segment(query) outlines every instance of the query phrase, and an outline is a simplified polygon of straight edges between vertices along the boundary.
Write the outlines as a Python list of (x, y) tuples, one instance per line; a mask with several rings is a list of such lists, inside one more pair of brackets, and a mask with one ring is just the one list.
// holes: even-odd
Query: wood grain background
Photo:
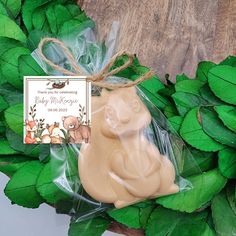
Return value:
[(83, 0), (78, 1), (88, 15), (96, 22), (99, 34), (103, 37), (108, 33), (113, 21), (119, 21), (121, 25), (118, 49), (127, 49), (132, 52), (137, 54), (142, 64), (153, 68), (162, 79), (167, 72), (173, 79), (176, 74), (185, 73), (191, 77), (195, 75), (196, 67), (199, 61), (208, 60), (218, 62), (230, 54), (236, 54), (236, 0)]
[[(198, 62), (204, 60), (210, 60), (215, 62), (219, 62), (229, 55), (236, 54), (236, 0), (80, 0), (79, 3), (86, 13), (96, 22), (98, 31), (102, 39), (108, 33), (113, 21), (119, 21), (121, 25), (118, 49), (127, 49), (132, 52), (137, 54), (142, 64), (153, 68), (162, 79), (167, 72), (174, 81), (175, 74), (186, 73), (189, 77), (194, 77)], [(138, 235), (144, 235), (143, 231), (130, 230), (118, 224), (112, 224), (111, 230), (127, 235), (133, 236)]]

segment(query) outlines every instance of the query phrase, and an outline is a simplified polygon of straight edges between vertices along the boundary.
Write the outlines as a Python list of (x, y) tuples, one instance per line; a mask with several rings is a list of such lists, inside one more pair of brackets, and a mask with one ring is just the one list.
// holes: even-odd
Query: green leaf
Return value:
[(207, 105), (207, 103), (201, 96), (190, 93), (182, 92), (177, 92), (173, 94), (172, 97), (175, 103), (177, 109), (180, 115), (183, 116), (189, 111), (193, 108), (196, 107), (203, 105)]
[(190, 80), (191, 79), (184, 74), (180, 75), (176, 75), (176, 83), (178, 83), (178, 82), (186, 80)]
[(38, 159), (39, 153), (39, 146), (41, 145), (28, 144), (24, 144), (23, 141), (23, 137), (22, 137), (18, 135), (10, 129), (7, 129), (6, 132), (6, 136), (10, 146), (15, 150), (22, 153), (27, 156), (32, 157), (37, 157)]
[[(165, 87), (164, 85), (156, 75), (153, 76), (153, 77), (147, 80), (143, 81), (140, 85), (150, 92), (154, 94), (156, 94), (160, 89), (164, 89)], [(133, 74), (130, 76), (133, 81), (142, 75), (143, 75), (149, 71), (150, 71), (150, 69), (144, 66), (139, 65), (137, 66), (133, 66), (133, 70), (135, 74), (135, 75)]]
[(228, 56), (226, 59), (219, 63), (219, 65), (228, 65), (234, 67), (236, 67), (236, 57), (234, 56)]
[(75, 37), (79, 35), (79, 33), (80, 33), (87, 28), (93, 28), (94, 26), (94, 22), (91, 20), (87, 20), (83, 22), (77, 19), (72, 19), (74, 20), (70, 20), (64, 23), (60, 29), (58, 34), (60, 38), (64, 39), (68, 39), (70, 37)]
[(235, 97), (236, 91), (236, 68), (234, 67), (229, 66), (225, 65), (221, 66), (221, 65), (213, 68), (209, 71), (208, 78), (209, 85), (214, 94), (222, 100), (230, 104), (232, 104), (236, 105), (236, 95)]
[(6, 52), (11, 49), (15, 48), (16, 47), (24, 47), (23, 43), (20, 42), (16, 40), (11, 38), (3, 37), (0, 36), (0, 55), (4, 54)]
[(48, 7), (52, 4), (56, 4), (53, 2), (48, 4), (47, 4), (37, 8), (38, 9), (35, 9), (32, 16), (32, 20), (33, 28), (39, 30), (43, 31), (44, 32), (51, 32), (51, 30), (48, 21), (46, 17), (46, 11)]
[(4, 134), (5, 136), (6, 127), (5, 126), (5, 122), (1, 120), (0, 121), (0, 134), (3, 135)]
[(200, 88), (204, 85), (204, 82), (199, 80), (183, 79), (178, 79), (178, 80), (175, 86), (176, 92), (177, 93), (172, 94), (172, 97), (176, 105), (176, 107), (180, 115), (183, 116), (190, 110), (195, 107), (203, 105), (208, 105), (208, 102), (201, 97), (199, 92)]
[(168, 120), (170, 124), (176, 132), (179, 132), (179, 130), (183, 121), (183, 117), (179, 116), (174, 116), (170, 118), (168, 118)]
[(158, 94), (165, 97), (170, 98), (171, 96), (171, 95), (175, 93), (175, 89), (173, 85), (168, 85), (168, 86), (159, 90), (158, 89)]
[(214, 231), (210, 228), (206, 222), (206, 218), (207, 214), (205, 212), (190, 214), (182, 213), (163, 208), (164, 207), (158, 207), (152, 213), (147, 226), (145, 235), (150, 236), (190, 236), (188, 235), (195, 236), (215, 236)]
[(116, 209), (109, 211), (108, 210), (108, 215), (114, 219), (118, 222), (127, 226), (131, 228), (135, 228), (136, 229), (141, 228), (140, 222), (139, 219), (140, 211), (138, 207), (133, 206), (129, 206), (121, 209)]
[(41, 162), (46, 163), (50, 160), (50, 148), (51, 148), (50, 144), (42, 144), (44, 145), (39, 145), (39, 156), (38, 158)]
[(0, 66), (2, 76), (4, 76), (8, 82), (9, 83), (18, 89), (22, 89), (23, 87), (23, 81), (21, 77), (20, 79), (18, 68), (18, 59), (21, 55), (25, 55), (30, 53), (30, 52), (27, 48), (21, 47), (16, 47), (9, 50), (0, 56), (0, 58), (1, 68)]
[(206, 152), (200, 151), (196, 149), (191, 149), (191, 153), (193, 154), (194, 158), (197, 163), (197, 164), (201, 169), (203, 171), (207, 171), (216, 167), (217, 167), (217, 154), (213, 152)]
[[(132, 80), (134, 80), (138, 78), (143, 73), (138, 74), (134, 71), (136, 66), (140, 66), (140, 64), (137, 57), (135, 57), (132, 65), (131, 65), (127, 68), (117, 73), (116, 76), (126, 78)], [(128, 58), (127, 55), (123, 55), (123, 56), (118, 57), (115, 62), (111, 69), (112, 70), (121, 66), (126, 62), (127, 62)]]
[(55, 5), (48, 8), (46, 12), (46, 16), (51, 29), (52, 33), (57, 34), (62, 25), (67, 21), (71, 20), (72, 18), (72, 16), (70, 12), (67, 8), (63, 6), (58, 4), (59, 5)]
[(43, 70), (33, 58), (31, 55), (24, 55), (19, 58), (19, 69), (20, 77), (23, 78), (23, 76), (43, 76), (47, 74), (43, 71)]
[(20, 92), (15, 88), (9, 84), (7, 83), (5, 83), (0, 85), (0, 93), (4, 98), (9, 105), (10, 106), (21, 103), (23, 103), (23, 96), (22, 92)]
[(45, 4), (52, 1), (53, 0), (25, 0), (22, 9), (22, 15), (24, 23), (26, 27), (29, 32), (33, 29), (32, 19), (32, 15), (36, 8)]
[[(47, 20), (47, 15), (46, 13), (49, 8), (59, 4), (62, 3), (67, 2), (67, 0), (58, 0), (56, 1), (51, 1), (45, 4), (38, 6), (33, 12), (32, 16), (32, 20), (33, 28), (38, 30), (42, 30), (44, 32), (49, 32), (51, 33), (50, 25), (48, 19)], [(62, 17), (63, 20), (64, 16), (62, 15), (58, 15), (58, 19), (55, 19), (55, 24), (58, 20), (59, 22)]]
[(134, 206), (140, 208), (145, 208), (149, 206), (151, 206), (155, 203), (151, 200), (149, 199), (145, 200), (144, 200), (133, 205)]
[(157, 94), (154, 94), (147, 90), (146, 88), (142, 87), (142, 85), (138, 85), (138, 86), (145, 95), (154, 105), (155, 106), (159, 108), (159, 109), (163, 109), (167, 106), (171, 105), (171, 104), (167, 98), (163, 97), (160, 95), (156, 93)]
[(2, 2), (0, 0), (0, 14), (7, 16), (8, 16), (8, 13), (6, 8)]
[(139, 217), (141, 227), (144, 229), (146, 228), (148, 221), (152, 212), (153, 212), (154, 208), (154, 207), (155, 206), (151, 205), (149, 206), (148, 206), (144, 208), (140, 208), (140, 212)]
[(69, 4), (65, 5), (65, 6), (70, 13), (72, 17), (73, 18), (81, 14), (81, 11), (78, 5), (74, 4)]
[(172, 117), (177, 115), (177, 111), (175, 107), (176, 106), (166, 106), (164, 109), (164, 115), (168, 118)]
[(236, 133), (236, 107), (224, 105), (220, 106), (215, 106), (214, 108), (216, 112), (217, 112), (220, 119), (221, 119), (225, 126), (226, 126), (230, 129)]
[(81, 21), (79, 22), (84, 22), (88, 20), (92, 20), (85, 14), (86, 13), (82, 11), (78, 16), (74, 17), (74, 19)]
[(0, 96), (0, 112), (1, 112), (7, 108), (8, 106), (8, 104), (2, 96)]
[(53, 177), (51, 161), (44, 166), (44, 167), (37, 181), (37, 185), (36, 186), (37, 190), (45, 201), (50, 204), (54, 204), (58, 201), (62, 199), (69, 199), (68, 194), (64, 193), (53, 181), (54, 180)]
[[(14, 132), (22, 137), (23, 137), (23, 129), (24, 125), (23, 118), (23, 104), (21, 103), (16, 105), (15, 105), (8, 108), (5, 112), (5, 116), (6, 122), (10, 129), (12, 129)], [(23, 143), (23, 138), (22, 141)]]
[(175, 88), (176, 92), (190, 93), (195, 95), (199, 95), (199, 90), (204, 84), (205, 83), (199, 80), (195, 80), (187, 79), (189, 80), (184, 80), (176, 83)]
[(222, 101), (214, 95), (214, 94), (211, 90), (208, 84), (205, 84), (204, 86), (200, 88), (199, 92), (201, 96), (204, 100), (208, 102), (209, 105), (221, 105), (225, 103)]
[(43, 166), (39, 161), (32, 161), (28, 163), (27, 163), (14, 174), (11, 179), (8, 183), (4, 191), (7, 197), (14, 203), (24, 207), (31, 208), (38, 208), (41, 203), (43, 203), (43, 199), (40, 196), (36, 190), (36, 187), (35, 187), (38, 176), (42, 170)]
[(219, 163), (219, 168), (222, 174), (223, 175), (228, 178), (235, 178), (236, 180), (236, 150), (231, 148), (221, 150), (218, 154), (219, 156), (218, 165)]
[(108, 219), (100, 217), (96, 217), (89, 220), (76, 223), (72, 222), (71, 222), (68, 234), (68, 236), (78, 236), (78, 232), (79, 234), (79, 236), (89, 236), (87, 235), (96, 236), (101, 236), (108, 227), (110, 223), (110, 222)]
[(38, 45), (42, 38), (49, 37), (53, 37), (53, 35), (47, 32), (45, 32), (38, 30), (34, 30), (30, 32), (28, 36), (27, 45), (30, 50), (33, 51), (38, 47)]
[(227, 200), (226, 195), (223, 191), (213, 199), (211, 207), (212, 211), (213, 220), (217, 234), (217, 235), (222, 236), (236, 235), (236, 214), (234, 213)]
[(4, 15), (0, 14), (0, 20), (1, 24), (0, 31), (0, 36), (6, 37), (18, 40), (22, 42), (26, 42), (26, 38), (25, 34), (24, 34), (19, 26), (12, 20), (8, 17)]
[(0, 155), (11, 155), (19, 153), (11, 147), (9, 143), (6, 139), (1, 138), (0, 141)]
[(21, 0), (1, 0), (1, 1), (5, 6), (11, 13), (14, 17), (16, 17), (20, 11), (21, 7)]
[(199, 79), (201, 81), (206, 82), (208, 79), (208, 73), (210, 69), (216, 66), (216, 64), (212, 62), (208, 61), (203, 61), (199, 63), (198, 66), (196, 74), (197, 79)]
[(217, 155), (213, 152), (203, 152), (196, 149), (191, 149), (191, 152), (193, 156), (193, 158), (185, 158), (184, 163), (183, 172), (180, 174), (185, 177), (197, 174), (201, 171), (207, 171), (217, 167)]
[[(164, 88), (164, 86), (161, 82), (157, 76), (153, 76), (151, 79), (143, 81), (140, 85), (150, 92), (155, 95), (159, 90)], [(140, 77), (139, 75), (138, 77)], [(133, 79), (133, 76), (132, 77)]]
[[(74, 191), (78, 191), (77, 187), (81, 185), (80, 184), (78, 175), (77, 160), (78, 154), (72, 149), (68, 146), (66, 147), (58, 147), (58, 149), (54, 148), (53, 151), (54, 155), (50, 157), (50, 161), (44, 167), (37, 181), (37, 189), (40, 194), (48, 203), (52, 204), (56, 204), (62, 200), (69, 200), (73, 198)], [(65, 184), (68, 186), (65, 188)], [(63, 183), (63, 185), (60, 184)]]
[(216, 169), (197, 175), (186, 178), (193, 184), (193, 188), (187, 191), (180, 192), (176, 194), (158, 198), (156, 202), (167, 208), (174, 209), (172, 210), (177, 210), (190, 213), (202, 207), (214, 197), (225, 185), (227, 181), (225, 177), (221, 175), (220, 171)]
[(9, 157), (1, 156), (0, 159), (0, 172), (4, 173), (5, 174), (10, 177), (12, 177), (15, 172), (27, 163), (29, 162), (29, 158), (23, 156), (17, 155), (13, 155)]
[(188, 112), (184, 119), (180, 129), (180, 134), (183, 139), (189, 144), (193, 147), (203, 151), (217, 151), (223, 149), (224, 147), (223, 145), (217, 142), (203, 131), (202, 127), (199, 122), (198, 117), (198, 108), (193, 108), (192, 110)]
[(201, 107), (199, 110), (199, 118), (203, 129), (205, 133), (206, 133), (211, 137), (216, 140), (216, 141), (229, 146), (232, 147), (236, 147), (236, 133), (233, 132), (226, 128), (223, 123), (218, 117), (217, 113), (210, 107)]
[(229, 204), (235, 214), (236, 214), (236, 201), (235, 194), (236, 186), (234, 182), (229, 182), (226, 189), (226, 193)]

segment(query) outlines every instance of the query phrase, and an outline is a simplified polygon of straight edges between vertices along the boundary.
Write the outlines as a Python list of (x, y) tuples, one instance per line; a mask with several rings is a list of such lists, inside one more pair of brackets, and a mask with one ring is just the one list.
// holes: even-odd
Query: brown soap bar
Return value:
[(114, 203), (116, 208), (124, 207), (148, 198), (154, 198), (163, 195), (175, 193), (179, 191), (179, 187), (174, 183), (175, 179), (175, 170), (173, 165), (169, 159), (161, 154), (155, 145), (148, 141), (144, 135), (143, 130), (151, 123), (151, 114), (136, 93), (136, 88), (122, 88), (109, 92), (103, 89), (101, 96), (92, 97), (92, 121), (91, 144), (82, 144), (79, 160), (79, 173), (82, 184), (85, 190), (90, 196), (99, 201), (105, 203)]

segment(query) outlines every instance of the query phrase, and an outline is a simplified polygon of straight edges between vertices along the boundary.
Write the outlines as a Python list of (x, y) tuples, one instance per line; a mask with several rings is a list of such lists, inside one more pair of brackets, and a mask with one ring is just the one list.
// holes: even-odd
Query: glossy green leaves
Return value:
[(213, 68), (209, 71), (208, 78), (209, 85), (211, 89), (217, 97), (226, 102), (230, 104), (232, 104), (236, 105), (236, 98), (235, 93), (236, 95), (236, 68), (231, 66), (223, 65), (221, 66), (218, 66)]
[(236, 179), (236, 150), (231, 148), (221, 150), (218, 154), (219, 157), (218, 162), (219, 168), (221, 172), (224, 176), (228, 178), (232, 178)]
[(31, 208), (37, 208), (43, 201), (43, 200), (39, 194), (36, 189), (36, 183), (38, 176), (41, 171), (43, 167), (43, 165), (38, 161), (32, 161), (28, 163), (27, 163), (14, 174), (4, 190), (6, 195), (12, 202), (24, 207)]
[(236, 215), (234, 211), (232, 209), (224, 192), (222, 192), (213, 199), (211, 208), (212, 210), (212, 214), (213, 220), (217, 234), (217, 235), (222, 236), (236, 235)]
[(121, 223), (131, 228), (141, 228), (139, 217), (140, 217), (140, 209), (137, 207), (133, 206), (129, 206), (122, 209), (116, 209), (108, 212), (109, 216), (110, 216), (114, 219), (120, 223)]
[(226, 183), (227, 179), (221, 175), (220, 170), (214, 169), (207, 172), (197, 175), (189, 177), (188, 180), (193, 184), (193, 188), (187, 191), (185, 191), (172, 195), (158, 198), (156, 201), (163, 206), (171, 209), (190, 213), (200, 208), (214, 197), (218, 193), (219, 193)]
[(157, 207), (153, 212), (150, 217), (146, 230), (146, 234), (144, 235), (151, 236), (180, 236), (184, 235), (199, 236), (214, 236), (215, 234), (213, 230), (210, 227), (207, 222), (207, 212), (203, 212), (191, 214), (182, 213), (175, 211), (169, 210), (162, 207)]
[(21, 103), (16, 105), (15, 105), (8, 108), (5, 112), (5, 116), (6, 122), (9, 128), (15, 132), (17, 134), (22, 137), (23, 137), (23, 130), (24, 126), (23, 115), (23, 104)]
[(223, 145), (216, 141), (205, 133), (201, 125), (201, 119), (199, 116), (199, 112), (198, 108), (195, 108), (188, 112), (188, 113), (185, 117), (181, 126), (180, 130), (180, 134), (183, 139), (189, 144), (193, 147), (203, 151), (217, 151), (223, 149), (224, 147)]
[(87, 235), (96, 236), (101, 236), (108, 227), (110, 223), (109, 219), (104, 218), (100, 217), (96, 217), (98, 218), (93, 218), (89, 220), (86, 220), (81, 222), (75, 223), (77, 222), (71, 222), (70, 227), (68, 234), (68, 236), (77, 236), (79, 232), (79, 235), (82, 236), (89, 236)]
[(11, 19), (8, 16), (0, 14), (0, 20), (1, 24), (0, 31), (0, 36), (6, 37), (18, 40), (22, 42), (26, 42), (26, 37), (25, 35), (19, 26)]

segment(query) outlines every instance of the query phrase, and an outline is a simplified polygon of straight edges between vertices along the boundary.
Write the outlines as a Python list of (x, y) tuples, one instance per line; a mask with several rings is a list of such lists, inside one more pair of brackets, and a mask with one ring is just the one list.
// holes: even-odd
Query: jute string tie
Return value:
[[(65, 75), (73, 76), (84, 75), (81, 69), (78, 65), (73, 55), (67, 47), (63, 42), (55, 38), (46, 37), (41, 40), (38, 47), (38, 52), (40, 56), (49, 66)], [(86, 77), (86, 80), (91, 82), (92, 84), (103, 88), (112, 89), (129, 87), (137, 85), (142, 82), (149, 79), (154, 76), (155, 73), (151, 70), (147, 72), (134, 81), (129, 82), (125, 83), (110, 83), (104, 80), (108, 77), (114, 75), (130, 66), (132, 64), (135, 57), (134, 55), (125, 51), (120, 51), (112, 57), (108, 63), (99, 73), (92, 75)], [(73, 71), (68, 70), (56, 64), (47, 58), (43, 52), (43, 48), (49, 43), (53, 43), (59, 46), (59, 47), (65, 55), (69, 62), (73, 70)], [(114, 64), (117, 58), (124, 55), (128, 55), (128, 60), (124, 64), (114, 69), (110, 70)]]

